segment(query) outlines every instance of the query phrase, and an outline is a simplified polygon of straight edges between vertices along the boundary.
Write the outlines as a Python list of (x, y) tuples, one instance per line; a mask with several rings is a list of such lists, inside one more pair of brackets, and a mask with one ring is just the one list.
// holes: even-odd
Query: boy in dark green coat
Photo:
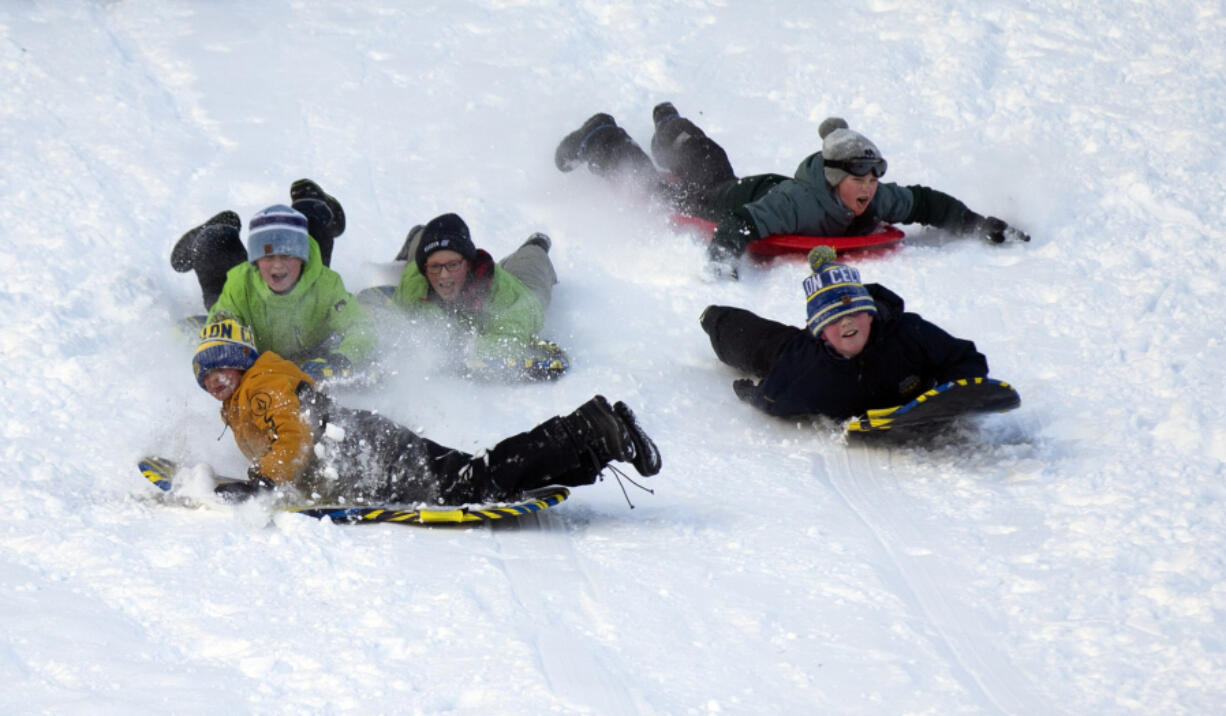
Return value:
[(597, 114), (561, 141), (554, 161), (564, 173), (584, 163), (595, 173), (612, 178), (625, 177), (680, 211), (718, 222), (709, 250), (710, 268), (712, 274), (735, 279), (737, 261), (750, 242), (772, 235), (849, 236), (871, 234), (880, 223), (916, 223), (943, 228), (960, 235), (975, 235), (997, 243), (1009, 238), (1026, 241), (1031, 237), (994, 217), (983, 217), (949, 194), (919, 185), (904, 186), (879, 182), (888, 165), (875, 145), (838, 118), (827, 118), (819, 128), (823, 148), (802, 161), (792, 178), (770, 173), (737, 179), (724, 151), (691, 121), (681, 116), (667, 101), (654, 108), (655, 133), (650, 147), (662, 173), (609, 114)]

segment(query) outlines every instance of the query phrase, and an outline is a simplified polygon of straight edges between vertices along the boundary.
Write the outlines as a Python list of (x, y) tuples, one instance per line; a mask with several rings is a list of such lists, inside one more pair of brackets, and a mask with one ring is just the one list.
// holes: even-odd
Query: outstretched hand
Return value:
[(710, 283), (724, 281), (735, 281), (739, 280), (739, 273), (736, 262), (732, 260), (725, 261), (711, 260), (706, 263), (702, 269), (701, 276), (703, 280)]
[(1019, 241), (1029, 242), (1032, 238), (1026, 233), (1009, 225), (1004, 221), (996, 217), (989, 216), (983, 219), (977, 228), (977, 233), (993, 243), (1002, 243), (1008, 239)]

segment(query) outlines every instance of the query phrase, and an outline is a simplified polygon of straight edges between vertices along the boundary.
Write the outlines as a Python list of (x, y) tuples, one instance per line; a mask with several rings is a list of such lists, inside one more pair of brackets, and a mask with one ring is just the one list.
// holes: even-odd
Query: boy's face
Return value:
[(864, 176), (847, 175), (836, 187), (836, 194), (845, 207), (853, 211), (855, 216), (860, 216), (866, 211), (878, 188), (878, 178), (870, 172)]
[(224, 368), (213, 370), (206, 374), (203, 381), (205, 389), (215, 398), (220, 401), (225, 401), (234, 393), (241, 381), (243, 372), (237, 369)]
[(869, 338), (872, 321), (872, 314), (868, 312), (860, 312), (849, 316), (845, 316), (822, 329), (821, 336), (835, 351), (845, 358), (853, 358), (862, 352)]
[(304, 265), (303, 261), (299, 258), (279, 255), (259, 257), (255, 262), (262, 278), (272, 291), (279, 294), (286, 293), (293, 288), (300, 276)]
[(465, 284), (468, 271), (468, 263), (459, 252), (443, 249), (431, 253), (424, 264), (428, 281), (434, 290), (444, 302), (451, 302), (458, 297)]

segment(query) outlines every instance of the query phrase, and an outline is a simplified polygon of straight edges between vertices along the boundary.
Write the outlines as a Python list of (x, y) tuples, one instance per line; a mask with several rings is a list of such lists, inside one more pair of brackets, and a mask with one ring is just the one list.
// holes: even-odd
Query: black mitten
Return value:
[(753, 221), (737, 213), (729, 215), (717, 224), (708, 248), (708, 255), (711, 260), (726, 262), (740, 257), (749, 243), (761, 238)]
[(1010, 226), (1004, 221), (996, 217), (984, 217), (972, 212), (968, 212), (963, 222), (963, 232), (981, 237), (993, 243), (1002, 243), (1007, 239), (1029, 242), (1031, 238), (1028, 234)]
[(237, 503), (245, 501), (265, 492), (271, 491), (276, 485), (273, 481), (260, 473), (257, 467), (253, 466), (248, 469), (248, 479), (244, 481), (225, 482), (216, 486), (213, 492), (226, 503)]

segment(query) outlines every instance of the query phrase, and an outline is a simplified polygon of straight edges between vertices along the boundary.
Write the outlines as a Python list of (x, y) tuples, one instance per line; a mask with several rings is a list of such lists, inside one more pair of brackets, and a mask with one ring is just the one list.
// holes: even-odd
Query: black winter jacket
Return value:
[(850, 359), (840, 356), (821, 340), (802, 330), (788, 340), (767, 375), (749, 397), (750, 403), (777, 417), (817, 413), (841, 420), (865, 414), (867, 410), (900, 405), (938, 384), (961, 378), (984, 377), (988, 374), (987, 358), (977, 351), (973, 342), (956, 338), (917, 314), (904, 312), (904, 299), (879, 284), (865, 284), (875, 301), (878, 313), (873, 322), (868, 343), (860, 354)]

